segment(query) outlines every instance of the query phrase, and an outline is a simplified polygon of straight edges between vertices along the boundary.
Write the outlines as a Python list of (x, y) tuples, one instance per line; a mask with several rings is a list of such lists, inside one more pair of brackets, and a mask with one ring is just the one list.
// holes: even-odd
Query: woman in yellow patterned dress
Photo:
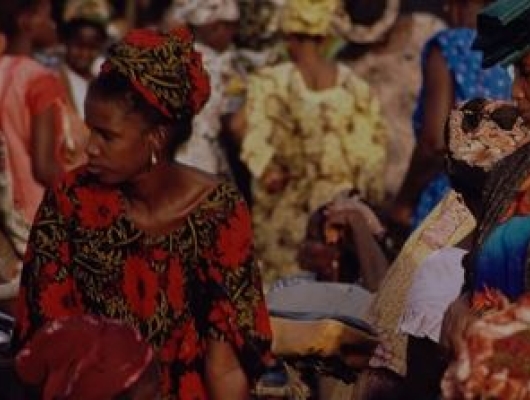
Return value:
[(249, 80), (247, 103), (245, 109), (245, 134), (243, 139), (241, 157), (251, 171), (253, 178), (253, 216), (257, 253), (263, 262), (266, 279), (270, 280), (296, 271), (296, 249), (302, 238), (310, 213), (344, 189), (356, 188), (372, 205), (381, 202), (384, 192), (384, 176), (386, 152), (386, 135), (378, 103), (371, 93), (367, 83), (356, 76), (348, 67), (325, 58), (322, 51), (330, 31), (336, 4), (334, 0), (311, 1), (307, 0), (288, 0), (282, 11), (281, 26), (291, 61), (263, 69)]

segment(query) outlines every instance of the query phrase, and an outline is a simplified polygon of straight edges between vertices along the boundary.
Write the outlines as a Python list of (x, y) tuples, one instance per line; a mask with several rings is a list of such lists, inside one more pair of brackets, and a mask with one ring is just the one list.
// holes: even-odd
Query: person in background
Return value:
[(65, 85), (68, 89), (70, 103), (81, 118), (84, 119), (84, 101), (89, 83), (94, 77), (94, 65), (98, 57), (102, 56), (108, 38), (106, 30), (106, 24), (105, 15), (99, 15), (83, 14), (81, 10), (78, 14), (72, 14), (73, 11), (65, 10), (65, 17), (60, 29), (60, 37), (65, 47), (65, 52), (64, 61), (61, 67), (61, 77)]
[(231, 77), (235, 73), (232, 68), (233, 53), (230, 49), (236, 32), (239, 16), (239, 12), (236, 0), (198, 0), (188, 1), (183, 4), (176, 2), (167, 13), (165, 25), (169, 28), (176, 22), (186, 22), (191, 26), (196, 38), (196, 49), (202, 54), (205, 66), (210, 76), (210, 83), (212, 87), (212, 95), (201, 112), (194, 120), (194, 134), (188, 143), (181, 147), (176, 154), (176, 160), (183, 163), (194, 166), (205, 171), (226, 178), (231, 178), (232, 174), (220, 138), (223, 116), (229, 113), (227, 97), (227, 85)]
[(59, 75), (63, 84), (67, 90), (67, 102), (61, 104), (61, 117), (62, 129), (67, 135), (69, 141), (66, 162), (68, 169), (72, 169), (86, 162), (84, 151), (89, 133), (83, 121), (84, 117), (84, 102), (89, 83), (94, 77), (94, 66), (102, 55), (104, 47), (107, 41), (106, 25), (105, 18), (108, 18), (109, 11), (105, 9), (106, 3), (102, 1), (85, 0), (85, 2), (73, 1), (67, 2), (63, 14), (63, 22), (60, 27), (60, 36), (65, 48), (64, 60), (59, 67)]
[(47, 191), (36, 218), (26, 252), (17, 312), (14, 348), (19, 350), (46, 321), (69, 315), (88, 314), (121, 320), (137, 328), (160, 356), (163, 399), (248, 399), (249, 389), (271, 359), (270, 348), (271, 333), (267, 308), (263, 296), (261, 277), (253, 255), (250, 214), (242, 197), (233, 186), (197, 169), (173, 161), (174, 152), (192, 135), (192, 117), (200, 112), (210, 93), (209, 81), (189, 30), (181, 25), (166, 33), (150, 29), (132, 30), (121, 40), (111, 46), (100, 73), (90, 84), (85, 104), (85, 120), (91, 134), (86, 149), (88, 160), (86, 166), (74, 171)]
[(19, 0), (0, 5), (0, 31), (7, 41), (7, 47), (0, 59), (0, 72), (2, 79), (0, 102), (1, 106), (0, 122), (8, 153), (8, 169), (12, 178), (14, 201), (17, 208), (23, 215), (28, 225), (32, 221), (44, 191), (44, 187), (50, 186), (63, 172), (63, 168), (58, 157), (60, 139), (56, 123), (57, 113), (56, 104), (64, 99), (64, 88), (53, 73), (30, 59), (33, 49), (54, 43), (56, 39), (55, 25), (50, 17), (50, 5), (48, 0), (29, 1)]
[(120, 321), (84, 315), (61, 318), (51, 321), (42, 326), (18, 354), (15, 361), (15, 368), (22, 382), (38, 394), (38, 398), (44, 400), (62, 399), (83, 400), (151, 400), (160, 399), (160, 369), (154, 352), (150, 345), (142, 338), (141, 334), (130, 326)]
[(481, 53), (472, 49), (472, 43), (476, 36), (476, 16), (479, 10), (490, 1), (482, 0), (447, 0), (446, 5), (451, 28), (441, 31), (426, 42), (422, 54), (422, 66), (423, 82), (413, 119), (413, 127), (417, 141), (407, 173), (404, 180), (390, 209), (390, 218), (397, 225), (409, 229), (418, 225), (440, 200), (447, 191), (449, 186), (448, 179), (443, 173), (444, 125), (450, 110), (453, 106), (469, 99), (478, 97), (509, 100), (511, 81), (507, 71), (498, 66), (482, 70), (481, 63), (482, 57)]
[(0, 101), (0, 144), (2, 155), (2, 165), (0, 173), (1, 186), (1, 213), (2, 247), (17, 255), (1, 266), (2, 286), (0, 290), (0, 301), (7, 301), (5, 312), (12, 313), (12, 302), (17, 293), (21, 260), (29, 232), (29, 227), (34, 217), (44, 192), (44, 188), (50, 186), (63, 172), (66, 167), (66, 157), (69, 151), (66, 138), (61, 130), (61, 105), (65, 102), (66, 96), (64, 88), (54, 73), (30, 58), (35, 49), (41, 49), (55, 43), (56, 37), (55, 25), (50, 16), (50, 2), (46, 0), (15, 0), (0, 3)]
[(335, 56), (348, 64), (362, 78), (370, 84), (381, 103), (381, 108), (388, 125), (388, 155), (385, 185), (387, 204), (393, 200), (403, 181), (414, 146), (414, 138), (411, 122), (417, 95), (421, 86), (421, 68), (420, 64), (421, 50), (427, 40), (445, 27), (445, 23), (439, 18), (432, 14), (421, 12), (401, 12), (401, 0), (351, 0), (345, 2), (352, 23), (347, 25), (348, 29), (341, 33), (349, 40)]
[(353, 284), (358, 284), (370, 292), (376, 292), (389, 264), (387, 257), (381, 244), (385, 234), (385, 229), (372, 209), (355, 194), (346, 192), (340, 194), (333, 200), (317, 209), (309, 219), (306, 232), (306, 236), (300, 246), (298, 257), (301, 269), (314, 273), (317, 280), (327, 282), (337, 282)]
[(241, 158), (249, 168), (253, 178), (253, 221), (256, 232), (256, 252), (261, 261), (268, 281), (297, 271), (296, 253), (298, 245), (302, 240), (309, 215), (321, 205), (326, 203), (343, 190), (353, 188), (372, 205), (381, 202), (384, 196), (384, 174), (386, 155), (386, 133), (378, 102), (365, 82), (356, 76), (346, 65), (326, 59), (321, 52), (331, 29), (331, 23), (337, 4), (334, 0), (315, 2), (303, 0), (289, 0), (282, 9), (281, 28), (291, 61), (262, 69), (249, 79), (246, 103), (242, 112), (244, 122), (238, 123), (242, 136)]

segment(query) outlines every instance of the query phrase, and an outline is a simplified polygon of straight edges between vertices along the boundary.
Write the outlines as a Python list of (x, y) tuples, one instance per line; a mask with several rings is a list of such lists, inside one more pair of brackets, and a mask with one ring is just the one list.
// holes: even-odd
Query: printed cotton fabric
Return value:
[(207, 398), (202, 373), (204, 367), (206, 339), (211, 338), (230, 342), (250, 379), (256, 378), (269, 357), (270, 329), (267, 309), (264, 301), (260, 276), (253, 257), (250, 218), (247, 207), (237, 191), (229, 184), (220, 184), (189, 214), (182, 226), (167, 234), (156, 236), (150, 235), (137, 228), (124, 212), (120, 192), (98, 186), (89, 174), (81, 171), (70, 175), (53, 190), (48, 191), (38, 213), (25, 258), (21, 289), (16, 342), (24, 341), (41, 325), (54, 318), (87, 313), (126, 321), (137, 328), (158, 353), (162, 366), (162, 390), (164, 399), (194, 400)]

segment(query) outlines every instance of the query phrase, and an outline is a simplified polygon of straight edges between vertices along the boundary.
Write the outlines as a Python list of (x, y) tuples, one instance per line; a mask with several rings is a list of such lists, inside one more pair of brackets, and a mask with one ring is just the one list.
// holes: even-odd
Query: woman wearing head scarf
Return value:
[(82, 400), (152, 400), (160, 398), (159, 366), (153, 350), (137, 331), (130, 326), (119, 321), (85, 315), (74, 317), (67, 317), (52, 321), (41, 327), (19, 353), (15, 362), (17, 372), (22, 382), (33, 387), (39, 394), (39, 398), (43, 400), (63, 399)]
[(270, 330), (267, 308), (264, 303), (260, 275), (253, 256), (250, 217), (245, 203), (234, 187), (196, 169), (173, 162), (173, 153), (190, 137), (192, 120), (208, 99), (210, 87), (200, 56), (193, 48), (192, 36), (187, 28), (178, 27), (167, 33), (150, 30), (134, 30), (110, 48), (100, 74), (91, 82), (85, 104), (86, 123), (91, 132), (86, 151), (88, 158), (87, 166), (75, 171), (47, 192), (33, 227), (25, 258), (16, 331), (16, 345), (20, 346), (45, 322), (59, 317), (84, 313), (122, 320), (136, 327), (159, 354), (161, 366), (162, 394), (163, 399), (247, 399), (249, 386), (260, 373), (269, 356)]
[(386, 150), (386, 135), (378, 104), (367, 84), (345, 66), (326, 59), (321, 52), (329, 34), (336, 5), (334, 0), (309, 1), (305, 0), (288, 0), (282, 10), (281, 27), (291, 61), (262, 70), (249, 80), (247, 104), (245, 108), (246, 126), (242, 147), (242, 158), (251, 171), (254, 180), (253, 195), (253, 221), (256, 228), (256, 247), (269, 279), (296, 271), (296, 250), (303, 237), (306, 223), (311, 213), (343, 190), (354, 188), (369, 202), (377, 204), (383, 200)]

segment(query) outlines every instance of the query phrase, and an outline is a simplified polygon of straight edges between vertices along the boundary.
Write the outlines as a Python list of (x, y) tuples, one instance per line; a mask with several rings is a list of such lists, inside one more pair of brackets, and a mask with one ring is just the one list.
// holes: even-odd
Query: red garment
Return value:
[(117, 321), (86, 316), (65, 318), (50, 322), (40, 329), (36, 333), (15, 359), (17, 372), (23, 381), (29, 384), (42, 387), (42, 400), (62, 399), (81, 400), (102, 400), (111, 399), (129, 389), (137, 382), (144, 371), (153, 361), (154, 354), (151, 348), (143, 339), (140, 334), (129, 326)]
[(271, 335), (268, 313), (264, 300), (260, 275), (252, 253), (252, 236), (249, 212), (239, 193), (229, 184), (220, 184), (192, 211), (183, 225), (167, 235), (152, 236), (138, 229), (124, 214), (119, 191), (99, 186), (88, 173), (71, 174), (56, 188), (48, 192), (38, 213), (26, 254), (21, 285), (16, 337), (23, 341), (45, 322), (56, 317), (86, 313), (124, 320), (134, 325), (159, 353), (161, 361), (164, 399), (199, 400), (207, 398), (202, 373), (204, 366), (206, 338), (215, 338), (230, 342), (250, 379), (255, 379), (268, 359)]

